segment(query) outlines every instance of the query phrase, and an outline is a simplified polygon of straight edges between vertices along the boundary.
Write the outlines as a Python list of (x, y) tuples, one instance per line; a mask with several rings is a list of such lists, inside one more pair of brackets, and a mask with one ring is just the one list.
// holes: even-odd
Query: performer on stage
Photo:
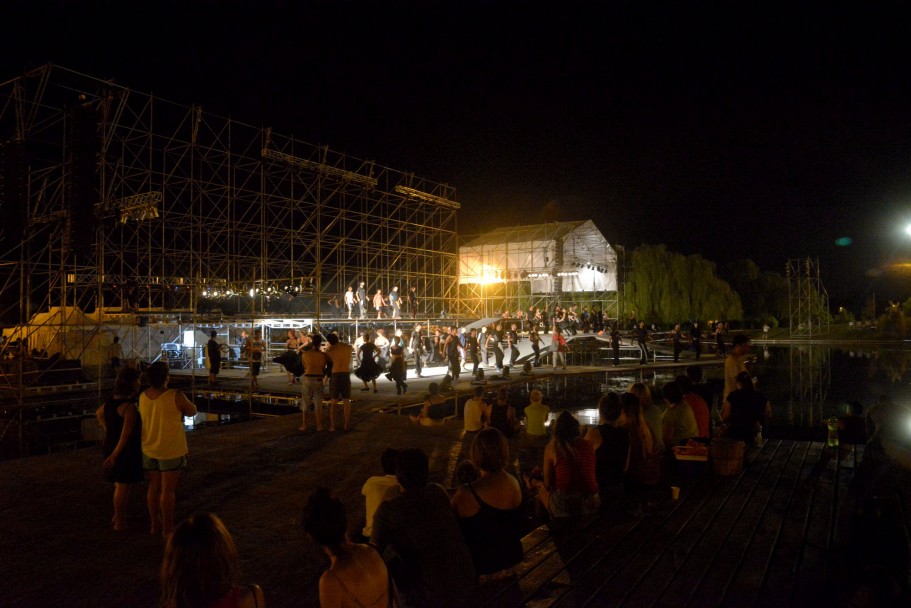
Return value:
[(408, 310), (412, 318), (416, 318), (417, 314), (417, 309), (418, 303), (415, 286), (411, 286), (407, 298)]
[(416, 378), (421, 378), (422, 377), (421, 373), (423, 368), (423, 359), (425, 351), (424, 338), (420, 324), (416, 324), (414, 329), (411, 334), (409, 347), (414, 357)]
[(384, 297), (381, 289), (377, 289), (375, 294), (373, 298), (373, 305), (377, 312), (377, 319), (382, 319), (386, 305), (386, 301)]
[(347, 317), (350, 321), (353, 317), (354, 309), (356, 298), (352, 286), (349, 286), (346, 292), (344, 297), (345, 303), (347, 310)]
[(365, 282), (361, 281), (357, 290), (356, 297), (356, 301), (359, 306), (359, 319), (366, 319), (367, 299), (365, 286)]
[(400, 318), (401, 316), (400, 299), (398, 291), (398, 286), (393, 286), (393, 287), (389, 295), (389, 299), (388, 303), (391, 310), (391, 314), (392, 318)]

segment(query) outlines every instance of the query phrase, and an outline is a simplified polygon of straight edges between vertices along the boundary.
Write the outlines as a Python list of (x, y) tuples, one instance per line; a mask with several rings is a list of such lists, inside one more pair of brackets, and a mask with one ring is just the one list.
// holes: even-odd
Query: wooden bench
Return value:
[(854, 472), (853, 459), (838, 461), (838, 451), (820, 442), (769, 440), (760, 448), (748, 448), (742, 473), (724, 478), (706, 471), (679, 475), (671, 481), (681, 487), (680, 500), (664, 502), (640, 518), (629, 516), (602, 517), (583, 529), (568, 533), (551, 533), (545, 525), (534, 530), (523, 539), (524, 556), (513, 579), (480, 585), (471, 599), (471, 606), (691, 606), (788, 605), (814, 603), (814, 595), (834, 574), (832, 569), (838, 514)]

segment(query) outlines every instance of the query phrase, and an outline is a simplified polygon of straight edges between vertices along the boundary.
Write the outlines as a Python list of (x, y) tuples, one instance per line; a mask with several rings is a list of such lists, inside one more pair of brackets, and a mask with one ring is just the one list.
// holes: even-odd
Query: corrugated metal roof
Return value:
[(464, 243), (462, 247), (472, 247), (517, 242), (543, 241), (552, 240), (563, 237), (581, 227), (591, 220), (580, 220), (582, 221), (558, 222), (499, 228), (475, 237)]

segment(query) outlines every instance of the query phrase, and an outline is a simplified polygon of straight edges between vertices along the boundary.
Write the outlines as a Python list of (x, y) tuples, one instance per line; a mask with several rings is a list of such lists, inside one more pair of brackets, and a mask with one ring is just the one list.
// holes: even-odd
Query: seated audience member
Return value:
[(838, 434), (840, 443), (845, 444), (865, 444), (867, 440), (866, 422), (863, 413), (863, 407), (858, 401), (854, 401), (846, 405), (847, 415), (838, 419)]
[(509, 460), (508, 443), (504, 436), (495, 428), (489, 428), (480, 432), (475, 438), (471, 447), (471, 459), (481, 475), (475, 482), (462, 485), (455, 493), (451, 502), (471, 554), (476, 571), (482, 582), (504, 578), (513, 574), (512, 567), (522, 560), (523, 554), (521, 539), (523, 531), (522, 492), (518, 480), (503, 469)]
[(547, 431), (545, 424), (549, 416), (550, 412), (549, 408), (542, 404), (542, 394), (539, 390), (535, 389), (529, 395), (531, 403), (525, 408), (524, 413), (527, 421), (526, 434), (530, 437), (546, 437)]
[(479, 476), (479, 472), (474, 463), (470, 460), (463, 460), (457, 465), (455, 473), (456, 487), (452, 489), (453, 494), (460, 486), (472, 483), (477, 480)]
[(496, 428), (507, 438), (511, 438), (516, 432), (520, 426), (514, 407), (508, 404), (508, 392), (506, 387), (500, 387), (497, 391), (495, 403), (491, 405), (489, 410), (490, 418), (489, 426)]
[(698, 437), (703, 438), (709, 438), (710, 434), (710, 413), (708, 405), (704, 399), (694, 391), (693, 383), (688, 376), (680, 375), (675, 378), (675, 381), (684, 393), (684, 400), (691, 408), (695, 417), (698, 431)]
[(234, 541), (222, 522), (215, 514), (203, 513), (189, 517), (178, 525), (167, 540), (161, 571), (162, 593), (161, 605), (165, 608), (262, 608), (265, 604), (262, 589), (257, 585), (239, 585), (240, 576), (238, 555)]
[(381, 504), (374, 515), (371, 543), (383, 554), (389, 555), (387, 561), (398, 589), (406, 605), (421, 606), (440, 606), (461, 605), (464, 597), (474, 587), (476, 578), (471, 556), (449, 502), (448, 494), (439, 484), (428, 483), (429, 463), (426, 454), (420, 449), (399, 450), (395, 475), (403, 493)]
[(628, 391), (638, 397), (642, 415), (652, 434), (655, 450), (662, 453), (664, 449), (662, 427), (662, 412), (659, 406), (653, 402), (652, 394), (650, 388), (644, 383), (638, 382), (633, 384), (629, 387)]
[(543, 469), (543, 481), (525, 480), (531, 489), (537, 488), (537, 499), (553, 520), (569, 519), (580, 523), (597, 513), (600, 503), (596, 475), (595, 454), (592, 445), (580, 436), (580, 426), (578, 421), (569, 411), (563, 411), (557, 418), (550, 443), (545, 447)]
[(389, 583), (389, 575), (383, 559), (375, 549), (365, 544), (355, 544), (348, 539), (346, 513), (341, 501), (331, 495), (327, 488), (318, 488), (309, 498), (302, 515), (303, 529), (310, 539), (321, 546), (330, 560), (330, 567), (320, 576), (319, 587), (320, 607), (360, 606), (387, 607), (392, 605), (392, 594)]
[(465, 402), (463, 418), (464, 418), (464, 429), (468, 432), (477, 432), (484, 428), (484, 421), (490, 419), (489, 407), (483, 398), (484, 394), (484, 388), (478, 385), (475, 389), (474, 397)]
[(735, 380), (735, 390), (728, 394), (722, 409), (722, 419), (725, 425), (725, 437), (742, 440), (749, 445), (753, 442), (757, 424), (761, 424), (763, 428), (767, 428), (768, 421), (771, 417), (771, 405), (765, 395), (755, 389), (751, 375), (747, 372), (739, 372)]
[(372, 476), (367, 479), (362, 488), (361, 492), (365, 499), (366, 504), (365, 515), (365, 525), (362, 533), (368, 540), (372, 533), (372, 524), (375, 511), (382, 502), (398, 495), (400, 491), (395, 475), (397, 452), (394, 448), (386, 448), (380, 458), (383, 475)]
[(639, 400), (635, 394), (628, 392), (621, 394), (621, 402), (622, 412), (618, 422), (619, 426), (627, 431), (630, 441), (630, 454), (629, 463), (624, 480), (624, 492), (634, 496), (642, 494), (659, 482), (661, 478), (661, 454), (655, 448), (655, 439), (642, 414)]
[(684, 400), (683, 392), (676, 382), (668, 382), (662, 388), (662, 394), (668, 405), (662, 416), (662, 438), (665, 445), (672, 447), (681, 444), (698, 435), (698, 430), (696, 420), (691, 408)]
[(624, 476), (629, 467), (630, 453), (630, 437), (626, 430), (618, 426), (618, 421), (622, 412), (620, 397), (616, 392), (610, 392), (601, 398), (599, 405), (599, 425), (589, 428), (585, 436), (586, 441), (590, 442), (595, 451), (596, 463), (596, 476), (603, 508), (617, 505), (622, 497)]
[(716, 387), (705, 382), (705, 376), (703, 366), (695, 365), (686, 366), (685, 374), (691, 381), (693, 385), (693, 391), (701, 397), (702, 397), (711, 412), (715, 401), (716, 394), (720, 394)]
[(425, 400), (420, 414), (411, 419), (424, 426), (434, 426), (444, 424), (446, 418), (449, 413), (446, 400), (440, 393), (440, 389), (439, 384), (433, 382), (428, 385), (428, 395)]

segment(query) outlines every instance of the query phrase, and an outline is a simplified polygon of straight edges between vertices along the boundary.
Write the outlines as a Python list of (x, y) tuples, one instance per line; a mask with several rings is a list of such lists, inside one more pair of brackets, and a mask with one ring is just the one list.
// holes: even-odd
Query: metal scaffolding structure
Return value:
[(0, 184), (0, 208), (4, 229), (0, 246), (5, 262), (4, 291), (16, 291), (16, 298), (4, 298), (3, 320), (27, 322), (34, 313), (56, 306), (76, 306), (84, 311), (125, 309), (142, 316), (179, 311), (210, 316), (312, 315), (318, 320), (327, 297), (342, 297), (348, 286), (364, 280), (369, 294), (397, 286), (402, 294), (415, 285), (425, 315), (449, 308), (457, 294), (457, 209), (455, 189), (262, 128), (210, 114), (50, 64), (0, 86), (0, 161), (5, 185)]
[(591, 220), (568, 222), (558, 222), (501, 228), (476, 236), (465, 238), (459, 249), (459, 312), (460, 316), (479, 317), (498, 316), (505, 311), (525, 310), (530, 306), (541, 307), (572, 303), (601, 309), (609, 319), (618, 316), (618, 279), (617, 254)]
[(786, 267), (786, 276), (788, 281), (790, 337), (810, 338), (827, 334), (830, 328), (829, 298), (821, 279), (818, 261), (807, 258), (789, 260)]

